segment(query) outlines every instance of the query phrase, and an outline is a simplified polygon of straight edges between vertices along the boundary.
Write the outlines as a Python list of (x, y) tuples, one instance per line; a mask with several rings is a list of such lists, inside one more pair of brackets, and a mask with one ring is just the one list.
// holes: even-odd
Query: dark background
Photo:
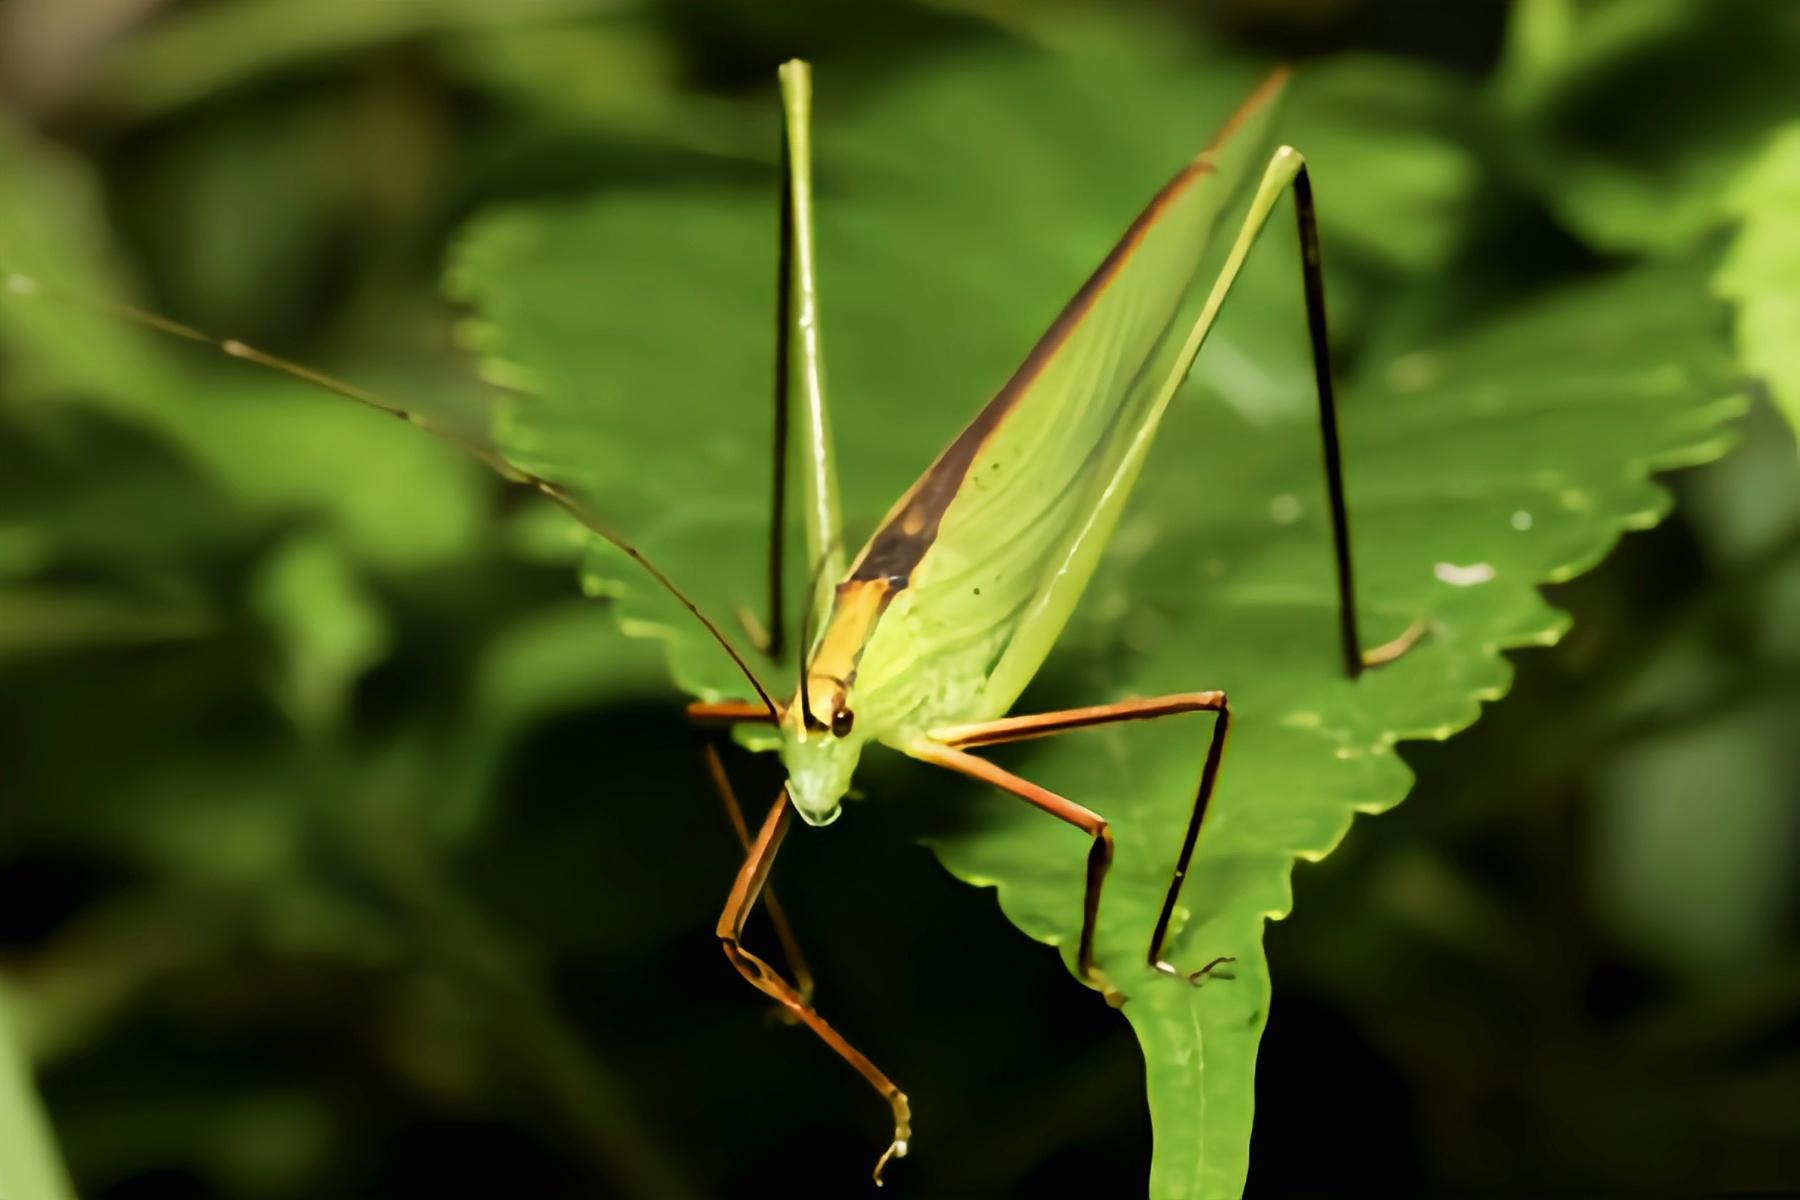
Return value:
[[(98, 606), (46, 608), (9, 589), (0, 631), (0, 953), (13, 1011), (79, 1191), (93, 1197), (832, 1194), (858, 1193), (884, 1131), (881, 1107), (805, 1032), (779, 1026), (721, 959), (711, 927), (736, 865), (736, 849), (651, 652), (615, 641), (601, 604), (576, 601), (569, 568), (520, 550), (518, 499), (442, 466), (468, 499), (440, 555), (402, 549), (352, 587), (386, 615), (373, 642), (307, 644), (267, 585), (273, 555), (342, 533), (309, 502), (246, 505), (124, 409), (99, 405), (44, 418), (0, 396), (0, 480), (13, 515), (70, 551), (56, 585)], [(1800, 1189), (1800, 943), (1792, 865), (1800, 840), (1800, 489), (1791, 434), (1761, 397), (1725, 460), (1672, 478), (1678, 508), (1580, 580), (1550, 590), (1575, 627), (1559, 647), (1517, 653), (1513, 692), (1452, 742), (1402, 748), (1419, 781), (1406, 805), (1357, 827), (1325, 863), (1297, 867), (1295, 914), (1268, 934), (1277, 992), (1259, 1062), (1253, 1193)], [(412, 379), (456, 379), (437, 275), (461, 221), (500, 199), (590, 188), (620, 162), (651, 170), (676, 103), (769, 106), (774, 64), (802, 54), (825, 79), (859, 79), (1032, 16), (1004, 1), (932, 6), (658, 0), (613, 17), (571, 2), (551, 16), (591, 31), (624, 84), (594, 101), (612, 124), (561, 127), (518, 79), (471, 60), (470, 3), (414, 6), (416, 20), (370, 34), (344, 4), (39, 2), (5, 14), (7, 119), (50, 147), (21, 170), (89, 172), (142, 294), (162, 309), (316, 363), (388, 362)], [(1136, 1194), (1147, 1174), (1150, 1134), (1131, 1031), (975, 891), (940, 871), (896, 806), (871, 805), (784, 852), (779, 889), (818, 968), (824, 1010), (903, 1081), (918, 1113), (918, 1153), (891, 1173), (892, 1195)], [(1181, 20), (1261, 53), (1300, 60), (1364, 50), (1430, 60), (1484, 81), (1503, 56), (1510, 5), (1240, 0), (1179, 6)], [(1757, 38), (1749, 6), (1722, 4), (1642, 68), (1607, 75), (1571, 118), (1568, 144), (1606, 147), (1658, 103), (1707, 104), (1702, 71)], [(509, 685), (493, 663), (538, 678), (521, 630), (607, 648), (619, 668), (607, 679)], [(1626, 251), (1588, 244), (1543, 208), (1520, 254), (1578, 264)], [(419, 833), (468, 810), (481, 812), (479, 835), (434, 842)], [(747, 795), (772, 791), (769, 764), (736, 760)], [(378, 471), (380, 448), (339, 468)]]

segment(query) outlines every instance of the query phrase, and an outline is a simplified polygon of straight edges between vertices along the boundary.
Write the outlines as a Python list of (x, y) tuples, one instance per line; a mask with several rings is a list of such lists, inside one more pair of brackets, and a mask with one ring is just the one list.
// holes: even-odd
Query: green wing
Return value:
[(1207, 149), (1163, 187), (1057, 318), (1004, 388), (897, 504), (850, 571), (852, 579), (889, 579), (899, 590), (863, 653), (857, 677), (858, 710), (899, 731), (922, 722), (978, 720), (1004, 713), (1036, 672), (1071, 614), (1135, 480), (1162, 414), (1185, 376), (1229, 280), (1223, 277), (1184, 345), (1172, 333), (1222, 217), (1232, 209), (1271, 152), (1274, 104), (1286, 80), (1280, 71), (1263, 83)]

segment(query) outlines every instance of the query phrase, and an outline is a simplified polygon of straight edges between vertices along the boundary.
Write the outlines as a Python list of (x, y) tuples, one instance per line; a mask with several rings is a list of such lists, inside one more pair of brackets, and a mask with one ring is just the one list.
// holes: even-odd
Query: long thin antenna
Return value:
[[(790, 448), (792, 302), (794, 293), (790, 284), (793, 256), (792, 172), (783, 170), (779, 216), (776, 321), (774, 443), (771, 516), (768, 565), (769, 581), (769, 621), (766, 651), (772, 659), (781, 656), (785, 625), (784, 595), (787, 480)], [(785, 123), (782, 138), (782, 157), (785, 164), (791, 151)], [(801, 638), (803, 656), (805, 634)]]
[(835, 542), (827, 543), (812, 572), (807, 592), (808, 602), (802, 614), (802, 622), (797, 649), (801, 711), (803, 724), (811, 727), (814, 721), (811, 710), (808, 683), (808, 658), (814, 633), (814, 600), (817, 596), (820, 582), (831, 561)]
[(777, 723), (781, 712), (763, 684), (724, 633), (675, 582), (631, 543), (610, 528), (561, 485), (507, 462), (499, 454), (411, 409), (365, 389), (231, 339), (217, 339), (196, 328), (119, 302), (77, 297), (46, 286), (35, 278), (0, 269), (0, 286), (14, 295), (37, 296), (79, 308), (93, 309), (122, 320), (216, 349), (228, 356), (250, 362), (335, 393), (399, 419), (474, 456), (507, 481), (537, 491), (568, 512), (580, 524), (630, 557), (692, 614), (733, 661)]

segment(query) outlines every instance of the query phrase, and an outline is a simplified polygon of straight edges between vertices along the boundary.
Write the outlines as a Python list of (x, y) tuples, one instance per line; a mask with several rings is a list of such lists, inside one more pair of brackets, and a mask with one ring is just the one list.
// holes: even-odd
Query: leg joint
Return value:
[(734, 968), (749, 982), (766, 992), (770, 985), (777, 983), (777, 979), (766, 963), (756, 955), (744, 949), (736, 938), (721, 935), (721, 945), (725, 956)]

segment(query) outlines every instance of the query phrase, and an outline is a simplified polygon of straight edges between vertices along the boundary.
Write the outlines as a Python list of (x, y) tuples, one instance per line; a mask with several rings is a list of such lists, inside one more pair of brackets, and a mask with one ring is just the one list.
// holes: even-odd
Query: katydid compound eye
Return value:
[(830, 728), (833, 735), (840, 739), (848, 736), (854, 726), (854, 712), (847, 708), (839, 708), (833, 714)]

